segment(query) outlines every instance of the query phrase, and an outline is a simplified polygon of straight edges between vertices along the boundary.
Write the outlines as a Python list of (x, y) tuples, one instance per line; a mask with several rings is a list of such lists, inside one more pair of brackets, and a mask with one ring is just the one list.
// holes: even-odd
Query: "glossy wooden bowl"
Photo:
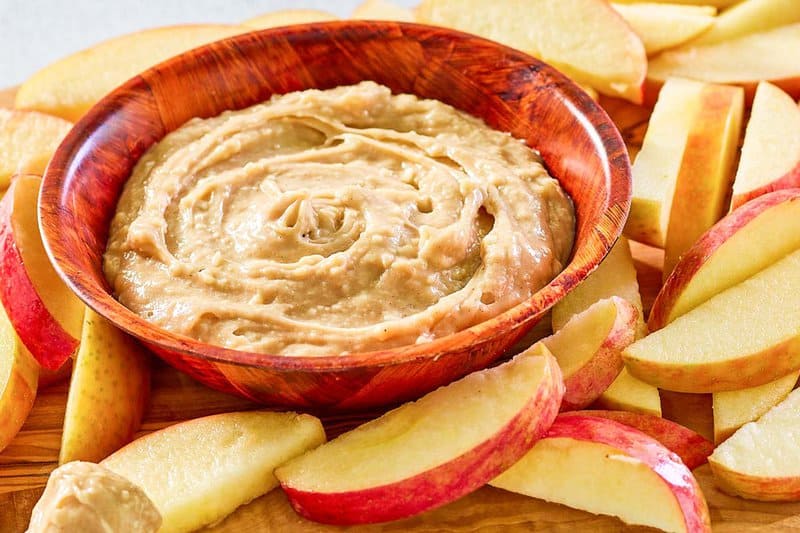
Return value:
[[(552, 68), (520, 52), (477, 37), (440, 28), (387, 22), (342, 21), (280, 28), (238, 36), (187, 52), (135, 77), (98, 103), (73, 129), (58, 150), (45, 174), (40, 200), (40, 221), (47, 250), (61, 276), (90, 307), (141, 341), (170, 364), (214, 388), (269, 404), (324, 411), (361, 409), (408, 400), (494, 362), (554, 304), (599, 264), (620, 233), (629, 208), (631, 180), (628, 156), (620, 134), (605, 113), (580, 89)], [(101, 268), (109, 224), (123, 186), (137, 160), (153, 144), (194, 116), (211, 117), (225, 110), (248, 107), (277, 93), (350, 84), (371, 79), (396, 91), (440, 100), (485, 120), (489, 125), (512, 133), (540, 151), (549, 170), (571, 195), (577, 208), (578, 226), (573, 260), (561, 274), (529, 300), (491, 320), (428, 343), (348, 356), (292, 357), (241, 352), (202, 343), (155, 327), (114, 300)]]

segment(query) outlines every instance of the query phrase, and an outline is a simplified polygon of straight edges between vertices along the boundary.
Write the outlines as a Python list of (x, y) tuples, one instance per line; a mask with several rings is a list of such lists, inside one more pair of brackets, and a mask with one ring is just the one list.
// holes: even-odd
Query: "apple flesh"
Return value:
[(711, 531), (708, 508), (696, 480), (680, 458), (651, 437), (637, 430), (609, 419), (564, 413), (558, 417), (546, 435), (516, 464), (491, 482), (492, 486), (599, 514), (616, 516), (628, 524), (650, 526), (666, 531), (696, 532)]
[(405, 404), (289, 462), (277, 470), (276, 474), (293, 507), (300, 515), (315, 521), (339, 525), (383, 522), (411, 516), (452, 501), (479, 488), (520, 459), (549, 428), (557, 413), (564, 389), (558, 364), (540, 342), (505, 364), (475, 373), (434, 391), (414, 402)]
[(800, 22), (800, 3), (795, 0), (745, 0), (724, 11), (718, 16), (709, 30), (697, 38), (692, 44), (699, 45), (707, 45), (735, 39), (746, 35), (770, 30), (776, 27), (797, 22)]
[(3, 281), (0, 285), (0, 299), (19, 337), (41, 366), (50, 370), (57, 370), (73, 354), (78, 345), (82, 323), (84, 306), (62, 281), (54, 270), (44, 249), (36, 216), (38, 194), (41, 182), (37, 176), (26, 176), (17, 177), (0, 203), (0, 277)]
[(797, 445), (800, 426), (800, 390), (795, 390), (782, 402), (762, 416), (758, 421), (749, 423), (743, 426), (717, 448), (708, 459), (717, 485), (727, 493), (749, 499), (768, 501), (800, 501), (800, 449)]
[(660, 417), (662, 413), (660, 394), (657, 388), (630, 375), (627, 369), (623, 368), (621, 372), (608, 388), (598, 397), (593, 406), (601, 409), (618, 410), (652, 415)]
[(415, 12), (419, 22), (452, 28), (476, 34), (497, 41), (528, 53), (554, 66), (578, 82), (590, 86), (607, 95), (621, 97), (638, 104), (642, 99), (642, 85), (647, 69), (647, 59), (642, 41), (616, 11), (604, 0), (562, 0), (558, 2), (543, 0), (512, 0), (488, 3), (482, 0), (423, 0)]
[(732, 6), (742, 1), (743, 0), (614, 0), (619, 3), (632, 4), (648, 3), (663, 4), (671, 4), (697, 6), (712, 6), (720, 9)]
[(39, 366), (20, 340), (1, 305), (0, 307), (0, 451), (4, 450), (17, 434), (26, 420), (33, 406), (37, 392), (37, 383), (39, 371)]
[(710, 28), (714, 22), (717, 9), (712, 6), (687, 6), (676, 4), (666, 4), (648, 3), (634, 4), (612, 3), (613, 8), (630, 24), (633, 29), (642, 40), (647, 54), (652, 55), (665, 49), (677, 46), (691, 40)]
[(288, 460), (323, 443), (326, 435), (318, 418), (303, 414), (251, 411), (227, 413), (200, 418), (177, 424), (135, 440), (100, 463), (104, 467), (126, 478), (143, 489), (156, 506), (163, 519), (160, 533), (192, 531), (219, 521), (237, 508), (266, 493), (278, 485), (273, 470)]
[(243, 22), (242, 25), (255, 29), (264, 29), (289, 25), (338, 20), (336, 16), (324, 11), (313, 9), (288, 9), (273, 11), (254, 17)]
[(634, 343), (623, 351), (624, 362), (632, 374), (660, 388), (681, 392), (700, 393), (742, 389), (764, 384), (800, 369), (800, 251), (795, 251), (752, 277), (716, 295), (663, 328)]
[(42, 113), (27, 111), (0, 109), (0, 191), (9, 187), (12, 175), (27, 173), (42, 175), (51, 157), (63, 138), (72, 127), (71, 123), (62, 119)]
[(355, 8), (351, 15), (351, 19), (376, 20), (384, 20), (408, 22), (414, 22), (415, 18), (413, 12), (409, 9), (397, 5), (391, 2), (384, 0), (367, 0)]

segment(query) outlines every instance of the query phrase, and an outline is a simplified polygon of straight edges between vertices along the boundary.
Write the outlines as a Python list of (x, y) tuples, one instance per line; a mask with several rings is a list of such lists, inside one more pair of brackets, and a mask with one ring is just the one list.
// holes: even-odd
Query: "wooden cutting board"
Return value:
[[(388, 531), (392, 532), (557, 531), (589, 531), (606, 532), (648, 530), (644, 528), (627, 527), (616, 519), (598, 516), (492, 488), (486, 487), (451, 504), (410, 519), (383, 525), (340, 528), (325, 526), (304, 520), (295, 514), (280, 490), (275, 490), (243, 507), (209, 531), (217, 532), (268, 531), (319, 532), (346, 530), (356, 532)], [(40, 391), (31, 414), (21, 432), (0, 456), (0, 532), (22, 532), (26, 528), (32, 507), (38, 499), (50, 471), (56, 467), (68, 385), (62, 384)], [(183, 420), (221, 412), (257, 408), (253, 403), (208, 389), (154, 359), (152, 395), (149, 408), (140, 435)], [(714, 486), (708, 466), (694, 470), (708, 501), (715, 531), (724, 532), (800, 530), (800, 504), (777, 504), (750, 502), (725, 495)], [(662, 397), (664, 414), (706, 435), (711, 436), (711, 396), (665, 393)], [(638, 150), (649, 116), (649, 110), (611, 99), (601, 102), (619, 126), (632, 152)], [(645, 307), (649, 308), (660, 286), (662, 251), (634, 244), (633, 249)], [(334, 436), (376, 415), (372, 413), (358, 416), (329, 417), (324, 420), (329, 436)], [(14, 89), (0, 92), (0, 107), (12, 107)]]

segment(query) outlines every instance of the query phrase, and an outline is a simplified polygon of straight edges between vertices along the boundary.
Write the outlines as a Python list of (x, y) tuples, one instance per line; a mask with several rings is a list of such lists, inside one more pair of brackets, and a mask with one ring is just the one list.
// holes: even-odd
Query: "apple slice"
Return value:
[(37, 201), (41, 180), (34, 176), (21, 176), (16, 178), (0, 203), (0, 277), (3, 281), (0, 285), (0, 298), (14, 327), (22, 341), (42, 367), (52, 370), (58, 369), (73, 353), (78, 345), (83, 317), (83, 304), (66, 286), (55, 272), (43, 247), (37, 219)]
[(632, 165), (633, 188), (630, 212), (624, 231), (628, 238), (663, 249), (666, 243), (667, 231), (673, 199), (685, 152), (696, 114), (701, 102), (700, 96), (705, 85), (701, 83), (682, 79), (670, 79), (663, 87), (654, 108), (643, 140), (642, 147)]
[(642, 101), (642, 84), (647, 68), (647, 59), (641, 40), (619, 14), (615, 12), (605, 0), (563, 0), (556, 2), (545, 0), (511, 0), (488, 2), (481, 0), (423, 0), (416, 12), (418, 21), (474, 33), (524, 51), (549, 63), (579, 82), (593, 87), (603, 94), (622, 97), (635, 103)]
[(8, 318), (4, 309), (0, 305), (0, 451), (4, 450), (20, 430), (32, 409), (37, 392), (37, 382), (39, 371), (39, 366), (20, 340)]
[(734, 176), (744, 105), (744, 94), (742, 88), (708, 84), (701, 89), (700, 104), (689, 132), (680, 166), (670, 213), (666, 239), (663, 275), (665, 280), (680, 258), (702, 234), (717, 222), (728, 209), (728, 201)]
[(623, 351), (624, 362), (632, 374), (660, 388), (681, 392), (700, 393), (744, 389), (767, 383), (800, 369), (800, 251), (796, 251), (752, 277), (716, 295), (663, 328), (634, 343)]
[(763, 415), (758, 421), (749, 423), (743, 426), (717, 448), (708, 459), (717, 485), (725, 492), (745, 498), (766, 501), (800, 501), (800, 449), (797, 445), (800, 431), (800, 390), (795, 390), (786, 399)]
[(411, 516), (454, 500), (479, 488), (521, 458), (547, 430), (557, 414), (564, 388), (558, 365), (543, 344), (538, 343), (505, 364), (472, 374), (391, 411), (280, 467), (276, 474), (294, 509), (304, 517), (323, 523), (340, 524), (375, 523)]
[(324, 11), (313, 9), (287, 9), (269, 12), (244, 21), (242, 25), (250, 28), (259, 29), (264, 29), (289, 25), (338, 20), (336, 16)]
[(55, 150), (63, 138), (72, 127), (71, 123), (60, 118), (37, 112), (0, 109), (0, 190), (6, 189), (10, 184), (12, 175), (25, 173), (42, 174)]
[(795, 97), (800, 96), (800, 64), (794, 55), (784, 51), (800, 49), (800, 22), (710, 45), (694, 45), (690, 42), (683, 46), (663, 52), (650, 61), (648, 67), (648, 97), (669, 78), (680, 77), (715, 83), (740, 85), (745, 88), (749, 100), (752, 96), (758, 83), (764, 80), (772, 82)]
[(704, 45), (713, 44), (738, 38), (746, 35), (770, 30), (776, 27), (797, 22), (800, 22), (800, 3), (795, 0), (745, 0), (722, 12), (716, 19), (712, 27), (693, 42), (692, 45)]
[(158, 509), (163, 519), (161, 532), (191, 531), (219, 521), (240, 506), (268, 492), (278, 484), (273, 472), (275, 468), (294, 457), (325, 442), (325, 431), (317, 418), (304, 414), (252, 411), (213, 415), (177, 424), (137, 439), (99, 463), (142, 488)]
[(623, 367), (621, 351), (635, 340), (640, 314), (634, 306), (624, 299), (615, 296), (597, 302), (584, 311), (572, 317), (563, 328), (541, 341), (557, 360), (562, 372), (566, 389), (561, 405), (561, 411), (581, 409), (589, 405), (599, 397), (618, 376)]
[(683, 256), (658, 294), (651, 309), (648, 325), (651, 331), (658, 330), (719, 293), (749, 278), (800, 247), (800, 190), (783, 190), (768, 194), (750, 202), (725, 217), (703, 235)]
[(352, 19), (374, 20), (384, 20), (408, 22), (414, 22), (415, 18), (413, 12), (409, 9), (397, 5), (391, 2), (384, 0), (367, 0), (355, 8), (351, 16)]
[(61, 117), (76, 122), (90, 107), (111, 90), (139, 73), (173, 56), (193, 48), (234, 35), (253, 30), (247, 27), (223, 25), (186, 25), (151, 29), (114, 38), (56, 61), (37, 72), (21, 85), (16, 95), (15, 107), (40, 111)]
[(668, 4), (674, 4), (696, 6), (711, 6), (722, 9), (737, 4), (743, 0), (614, 0), (619, 3), (630, 4), (650, 3), (661, 4), (665, 3)]
[(76, 357), (67, 400), (59, 459), (60, 464), (78, 460), (96, 462), (101, 460), (132, 440), (141, 423), (150, 389), (150, 376), (149, 357), (135, 341), (91, 310), (87, 309), (85, 316), (80, 347)]
[(701, 490), (691, 472), (675, 455), (650, 436), (613, 420), (590, 416), (562, 414), (556, 420), (546, 435), (517, 463), (489, 484), (496, 487), (595, 513), (616, 516), (628, 524), (649, 526), (668, 531), (695, 532), (711, 532), (709, 512)]
[(612, 7), (627, 21), (642, 40), (647, 54), (652, 55), (667, 48), (674, 47), (684, 43), (699, 35), (711, 27), (714, 22), (717, 9), (712, 6), (688, 6), (676, 4), (643, 3), (635, 4), (630, 4), (612, 3)]
[[(763, 82), (758, 85), (746, 131), (737, 172), (733, 187), (733, 196), (731, 202), (731, 209), (735, 209), (749, 200), (774, 190), (796, 187), (800, 187), (800, 109), (791, 97), (777, 87), (767, 82)], [(800, 1), (795, 4), (800, 8)]]
[(685, 465), (692, 470), (706, 463), (708, 456), (714, 451), (714, 445), (703, 436), (690, 429), (670, 420), (658, 416), (614, 410), (585, 410), (563, 413), (564, 416), (592, 416), (612, 420), (631, 427), (655, 439), (668, 449), (679, 456)]
[(595, 401), (594, 406), (602, 409), (619, 410), (652, 415), (660, 417), (662, 413), (660, 396), (657, 388), (630, 375), (627, 369), (623, 368), (619, 375), (605, 391)]
[(780, 402), (791, 392), (800, 376), (800, 372), (796, 371), (779, 379), (756, 387), (735, 391), (720, 392), (712, 394), (713, 408), (714, 438), (716, 443), (720, 443), (728, 438), (739, 428), (745, 424), (756, 420)]

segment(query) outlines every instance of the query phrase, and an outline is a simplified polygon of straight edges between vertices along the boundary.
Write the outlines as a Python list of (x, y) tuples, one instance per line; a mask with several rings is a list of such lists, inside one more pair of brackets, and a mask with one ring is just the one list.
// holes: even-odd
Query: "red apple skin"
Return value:
[(78, 345), (78, 340), (69, 335), (49, 312), (36, 290), (29, 276), (16, 243), (11, 219), (14, 207), (14, 189), (20, 181), (14, 180), (0, 203), (0, 277), (3, 281), (0, 285), (0, 299), (14, 328), (22, 341), (40, 365), (47, 370), (58, 370), (74, 352)]
[(294, 489), (282, 483), (282, 487), (295, 511), (305, 518), (326, 524), (345, 525), (385, 522), (409, 517), (457, 499), (480, 488), (524, 456), (547, 431), (557, 416), (564, 389), (561, 373), (555, 358), (547, 356), (548, 364), (543, 381), (522, 410), (501, 430), (474, 448), (444, 464), (396, 483), (362, 490), (334, 493), (316, 493)]
[[(736, 210), (749, 201), (775, 191), (800, 187), (800, 159), (793, 169), (783, 176), (767, 184), (742, 194), (733, 195), (731, 202), (731, 211)], [(800, 153), (797, 157), (800, 158)]]
[(688, 468), (675, 453), (671, 452), (655, 439), (638, 430), (610, 419), (571, 413), (565, 413), (559, 415), (544, 438), (568, 438), (604, 444), (618, 449), (649, 466), (670, 488), (683, 512), (687, 532), (711, 532), (709, 511), (703, 494), (696, 480)]
[(670, 314), (683, 289), (716, 251), (730, 237), (752, 220), (770, 208), (787, 201), (800, 201), (800, 189), (786, 189), (773, 192), (757, 198), (725, 217), (699, 238), (697, 242), (684, 254), (660, 290), (652, 306), (648, 322), (648, 329), (652, 332), (662, 328), (670, 322)]
[(635, 341), (640, 312), (629, 302), (619, 297), (613, 297), (617, 312), (616, 319), (608, 335), (594, 356), (582, 367), (570, 376), (565, 376), (564, 382), (566, 389), (560, 411), (572, 411), (585, 408), (596, 400), (611, 384), (619, 374), (624, 365), (621, 355), (622, 350)]
[(682, 462), (691, 470), (705, 464), (714, 449), (714, 444), (699, 434), (684, 426), (667, 419), (648, 414), (611, 410), (584, 410), (561, 414), (564, 416), (589, 416), (612, 420), (636, 429), (660, 442), (665, 447), (679, 456)]

